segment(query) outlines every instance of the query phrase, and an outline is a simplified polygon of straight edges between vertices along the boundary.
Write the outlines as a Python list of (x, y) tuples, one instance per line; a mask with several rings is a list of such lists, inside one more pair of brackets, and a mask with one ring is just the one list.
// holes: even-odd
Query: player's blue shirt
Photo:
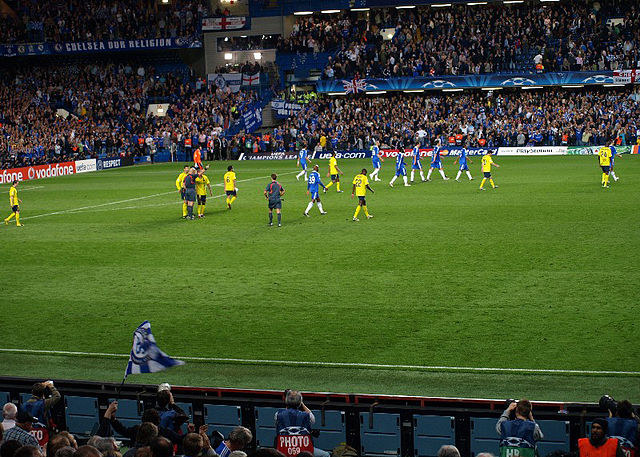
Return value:
[(434, 147), (432, 155), (432, 158), (431, 165), (439, 165), (440, 163), (440, 148), (438, 147)]
[(371, 147), (372, 157), (372, 164), (374, 168), (379, 168), (380, 166), (379, 148), (379, 147), (375, 145)]
[(308, 151), (305, 149), (301, 149), (299, 152), (299, 158), (300, 164), (304, 167), (306, 164), (307, 157), (308, 155)]
[(309, 174), (308, 181), (308, 185), (307, 187), (313, 198), (313, 195), (318, 193), (319, 189), (319, 185), (325, 188), (325, 186), (321, 181), (319, 173), (315, 171), (313, 171)]
[(400, 151), (399, 151), (397, 156), (396, 163), (396, 171), (401, 171), (405, 169), (404, 156), (402, 152)]
[(614, 160), (615, 156), (617, 153), (616, 149), (614, 146), (610, 146), (611, 152), (610, 164), (610, 168), (613, 168), (614, 164)]
[(467, 166), (467, 154), (466, 149), (462, 149), (461, 152), (459, 160), (459, 163), (461, 167), (463, 166)]
[(420, 152), (418, 147), (416, 146), (415, 146), (412, 151), (413, 161), (413, 166), (420, 166)]

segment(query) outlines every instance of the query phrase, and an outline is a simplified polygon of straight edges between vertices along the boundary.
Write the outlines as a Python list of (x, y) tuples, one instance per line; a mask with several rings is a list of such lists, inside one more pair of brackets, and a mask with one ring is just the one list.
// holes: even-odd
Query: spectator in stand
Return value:
[(41, 423), (46, 426), (50, 418), (51, 409), (60, 401), (61, 395), (55, 387), (53, 381), (45, 381), (47, 382), (35, 383), (32, 387), (32, 396), (21, 406), (25, 411), (37, 419)]
[[(496, 430), (500, 436), (500, 442), (501, 454), (530, 455), (534, 455), (537, 441), (544, 438), (543, 434), (539, 426), (534, 420), (532, 412), (532, 403), (528, 400), (524, 398), (517, 401), (512, 401), (501, 415), (496, 425)], [(511, 419), (511, 415), (515, 413), (515, 418)]]
[(87, 444), (95, 448), (104, 456), (113, 451), (118, 451), (118, 447), (113, 437), (102, 437), (95, 435), (88, 440)]
[(624, 457), (625, 455), (617, 438), (607, 438), (608, 424), (607, 419), (597, 418), (592, 421), (590, 438), (582, 438), (578, 439), (579, 457), (586, 457), (596, 456), (604, 457)]
[(609, 437), (618, 439), (620, 445), (626, 455), (634, 455), (638, 446), (640, 434), (640, 422), (638, 416), (634, 413), (632, 404), (628, 400), (624, 400), (617, 403), (617, 408), (613, 411), (609, 410), (609, 418), (607, 418), (608, 434)]
[(163, 437), (159, 437), (154, 439), (150, 442), (150, 448), (152, 457), (173, 457), (174, 453), (174, 447), (172, 443), (167, 439)]
[(59, 449), (58, 449), (54, 455), (54, 457), (73, 457), (76, 451), (76, 449), (70, 446), (66, 446)]
[(437, 453), (437, 457), (460, 457), (460, 453), (459, 451), (455, 446), (451, 445), (442, 445)]
[(4, 440), (7, 441), (16, 440), (23, 446), (33, 446), (39, 449), (39, 442), (29, 433), (33, 428), (33, 423), (37, 422), (37, 420), (25, 411), (20, 410), (16, 415), (15, 426), (9, 430), (4, 435)]
[(253, 439), (253, 436), (250, 430), (241, 426), (237, 426), (229, 434), (228, 438), (220, 443), (215, 450), (219, 457), (229, 457), (230, 454), (235, 451), (241, 451), (245, 449)]
[(3, 407), (3, 417), (2, 426), (5, 432), (14, 427), (15, 425), (15, 420), (18, 409), (16, 405), (11, 402), (7, 402)]
[(55, 456), (58, 450), (67, 447), (71, 448), (75, 453), (75, 449), (71, 447), (71, 443), (65, 435), (58, 434), (51, 437), (47, 443), (46, 452), (46, 456)]
[(22, 447), (15, 451), (13, 457), (43, 457), (43, 455), (39, 447), (33, 446), (22, 446)]
[(150, 442), (158, 436), (158, 427), (154, 424), (150, 422), (143, 422), (138, 429), (134, 443), (134, 445), (125, 453), (123, 457), (132, 457), (136, 455), (136, 451), (141, 448), (149, 446)]
[(188, 416), (180, 407), (176, 405), (168, 383), (163, 383), (158, 386), (157, 401), (158, 406), (157, 408), (160, 418), (159, 427), (177, 433), (181, 426), (189, 420)]
[(215, 457), (216, 455), (211, 447), (209, 439), (206, 433), (206, 426), (201, 426), (199, 432), (200, 433), (188, 433), (183, 440), (183, 445), (184, 457)]
[(78, 447), (78, 448), (74, 454), (74, 457), (103, 457), (101, 453), (94, 447), (90, 445), (85, 445)]
[(19, 441), (15, 440), (6, 440), (6, 436), (5, 439), (0, 446), (0, 457), (13, 457), (16, 451), (23, 446)]

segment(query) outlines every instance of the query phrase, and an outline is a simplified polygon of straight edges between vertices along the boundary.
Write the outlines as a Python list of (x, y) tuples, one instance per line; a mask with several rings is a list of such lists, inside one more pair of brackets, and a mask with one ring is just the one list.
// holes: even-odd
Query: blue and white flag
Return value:
[(125, 378), (130, 374), (151, 373), (161, 371), (174, 366), (180, 365), (184, 365), (183, 361), (177, 360), (170, 357), (160, 350), (151, 331), (151, 325), (149, 321), (145, 321), (136, 329), (133, 335), (133, 345), (125, 374)]

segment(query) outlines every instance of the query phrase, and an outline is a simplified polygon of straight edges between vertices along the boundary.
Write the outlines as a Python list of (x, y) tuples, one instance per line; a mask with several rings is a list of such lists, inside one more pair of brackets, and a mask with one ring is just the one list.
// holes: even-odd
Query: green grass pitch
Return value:
[[(188, 361), (186, 365), (159, 374), (131, 376), (131, 382), (168, 382), (190, 385), (497, 398), (525, 395), (537, 400), (596, 400), (603, 392), (640, 402), (640, 359), (637, 346), (640, 233), (640, 161), (633, 155), (616, 160), (620, 181), (603, 190), (595, 157), (495, 157), (501, 167), (493, 172), (500, 189), (479, 192), (479, 159), (471, 165), (475, 181), (445, 182), (434, 173), (433, 182), (389, 188), (394, 160), (384, 162), (380, 182), (372, 183), (375, 193), (366, 197), (374, 219), (351, 222), (357, 199), (351, 199), (351, 179), (369, 160), (342, 160), (344, 194), (336, 194), (334, 185), (322, 199), (327, 216), (320, 216), (315, 206), (308, 219), (302, 213), (308, 201), (304, 182), (295, 181), (295, 162), (235, 162), (239, 191), (233, 210), (226, 210), (221, 185), (216, 186), (204, 220), (182, 221), (179, 198), (173, 184), (183, 164), (141, 166), (21, 183), (23, 229), (12, 224), (2, 229), (1, 348), (128, 354), (134, 328), (148, 318), (161, 349), (173, 356), (338, 363), (346, 364), (325, 366), (259, 362)], [(92, 355), (69, 356), (0, 351), (0, 375), (121, 381), (127, 359)], [(274, 170), (286, 190), (282, 228), (267, 227), (267, 208), (262, 192)], [(228, 163), (214, 163), (208, 173), (213, 184), (219, 184)], [(517, 369), (511, 372), (473, 371), (463, 367)], [(449, 176), (456, 174), (450, 157), (443, 162)], [(580, 372), (531, 372), (526, 369), (575, 370)], [(601, 374), (588, 371), (624, 371), (632, 374)], [(325, 181), (327, 161), (321, 161), (321, 175)], [(414, 366), (449, 367), (420, 370)], [(0, 187), (6, 198), (8, 186)]]

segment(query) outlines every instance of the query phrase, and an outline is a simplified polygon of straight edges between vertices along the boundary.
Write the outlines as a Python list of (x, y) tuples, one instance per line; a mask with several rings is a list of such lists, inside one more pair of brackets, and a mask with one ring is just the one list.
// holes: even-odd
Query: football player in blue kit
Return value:
[(307, 168), (308, 152), (306, 148), (307, 145), (305, 141), (302, 148), (299, 152), (297, 162), (297, 166), (301, 166), (302, 168), (301, 172), (295, 176), (297, 181), (300, 177), (304, 175), (305, 181), (307, 180)]
[(473, 163), (470, 158), (468, 158), (466, 149), (464, 147), (461, 151), (460, 156), (454, 161), (454, 165), (459, 162), (459, 169), (455, 180), (459, 182), (459, 178), (464, 170), (469, 180), (473, 180), (469, 170), (468, 163)]
[(395, 174), (389, 183), (390, 186), (393, 187), (393, 184), (398, 177), (402, 175), (404, 182), (404, 186), (408, 187), (410, 184), (408, 183), (407, 176), (406, 167), (404, 161), (404, 153), (402, 147), (398, 152), (396, 160), (396, 170)]
[(441, 143), (440, 139), (437, 139), (434, 148), (433, 147), (432, 159), (429, 170), (427, 176), (427, 181), (431, 181), (430, 177), (434, 169), (438, 169), (442, 177), (445, 181), (450, 178), (446, 177), (442, 166), (440, 154), (440, 149)]
[(410, 180), (413, 184), (415, 170), (419, 170), (419, 173), (423, 182), (426, 181), (424, 175), (420, 159), (419, 140), (418, 142), (417, 138), (415, 144), (412, 150), (412, 168)]
[(314, 165), (313, 170), (309, 175), (307, 182), (307, 195), (311, 195), (311, 200), (303, 214), (307, 217), (310, 217), (309, 212), (312, 208), (314, 203), (316, 203), (321, 215), (325, 215), (326, 213), (323, 209), (322, 204), (320, 200), (319, 193), (319, 185), (326, 189), (326, 186), (322, 182), (318, 171), (319, 169), (318, 165)]
[(372, 161), (372, 165), (374, 169), (369, 175), (369, 178), (375, 181), (382, 181), (378, 176), (379, 172), (381, 168), (381, 164), (384, 160), (382, 158), (382, 154), (379, 149), (379, 146), (378, 142), (374, 140), (374, 144), (371, 146), (372, 158), (371, 156)]

